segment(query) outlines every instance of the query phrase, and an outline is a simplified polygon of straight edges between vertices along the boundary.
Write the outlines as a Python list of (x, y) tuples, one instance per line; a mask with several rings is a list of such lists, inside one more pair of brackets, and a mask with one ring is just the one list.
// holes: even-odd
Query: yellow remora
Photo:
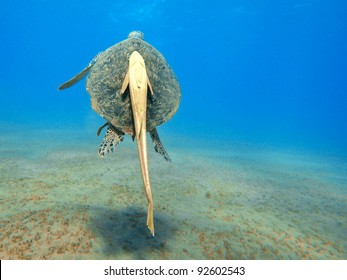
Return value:
[(123, 94), (129, 85), (130, 96), (135, 128), (135, 133), (138, 149), (140, 163), (145, 190), (147, 197), (148, 204), (147, 225), (154, 237), (153, 199), (152, 198), (150, 183), (148, 168), (146, 132), (146, 122), (147, 100), (147, 88), (149, 87), (153, 96), (153, 91), (148, 77), (144, 60), (140, 53), (134, 50), (129, 59), (129, 69), (123, 82), (121, 92)]

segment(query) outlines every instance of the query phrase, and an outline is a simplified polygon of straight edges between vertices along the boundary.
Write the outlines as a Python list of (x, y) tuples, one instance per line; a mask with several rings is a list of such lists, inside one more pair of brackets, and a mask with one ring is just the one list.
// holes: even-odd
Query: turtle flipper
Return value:
[(155, 127), (154, 129), (150, 131), (150, 135), (153, 143), (154, 144), (154, 148), (156, 152), (163, 156), (166, 161), (171, 162), (171, 160), (163, 145), (164, 144), (162, 144), (157, 131)]
[(105, 127), (109, 125), (111, 123), (107, 122), (105, 124), (98, 128), (97, 135), (98, 136), (100, 136), (100, 134), (104, 127)]
[(72, 86), (84, 78), (85, 76), (98, 59), (103, 53), (104, 52), (100, 52), (94, 57), (87, 67), (86, 67), (79, 73), (69, 80), (58, 87), (58, 90), (62, 90), (68, 88)]
[(78, 82), (82, 79), (83, 79), (85, 75), (89, 72), (90, 68), (94, 65), (92, 64), (90, 64), (79, 73), (68, 81), (58, 87), (58, 90), (62, 90), (68, 88), (72, 86)]
[(124, 137), (124, 133), (117, 129), (111, 125), (109, 125), (102, 143), (101, 144), (98, 152), (101, 157), (103, 157), (110, 152), (112, 152), (115, 150), (119, 143), (123, 141)]

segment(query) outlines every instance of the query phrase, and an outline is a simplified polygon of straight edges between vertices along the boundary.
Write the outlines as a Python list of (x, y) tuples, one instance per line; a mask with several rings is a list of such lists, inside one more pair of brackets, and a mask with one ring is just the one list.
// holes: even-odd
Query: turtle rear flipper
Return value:
[(109, 125), (102, 143), (101, 144), (98, 152), (101, 157), (103, 157), (110, 152), (112, 152), (115, 150), (119, 143), (123, 141), (124, 137), (124, 133), (114, 127), (110, 125)]
[(171, 160), (163, 145), (164, 144), (162, 144), (157, 131), (155, 127), (154, 129), (150, 131), (150, 135), (153, 143), (154, 144), (154, 148), (156, 152), (163, 156), (166, 161), (171, 162)]
[(100, 136), (100, 134), (104, 127), (111, 125), (109, 124), (111, 123), (107, 122), (105, 124), (98, 128), (97, 132), (97, 136)]

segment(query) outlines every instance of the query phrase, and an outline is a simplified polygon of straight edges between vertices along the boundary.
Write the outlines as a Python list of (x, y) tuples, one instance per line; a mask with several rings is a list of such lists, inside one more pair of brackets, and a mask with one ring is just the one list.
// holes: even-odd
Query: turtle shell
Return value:
[(127, 39), (109, 48), (99, 55), (90, 71), (86, 83), (86, 88), (91, 98), (92, 108), (115, 127), (128, 134), (134, 135), (134, 128), (129, 89), (123, 94), (121, 94), (121, 87), (129, 66), (129, 58), (133, 51), (138, 51), (144, 59), (147, 73), (149, 79), (154, 93), (154, 98), (149, 97), (147, 104), (147, 131), (149, 131), (170, 119), (176, 112), (178, 108), (181, 96), (179, 84), (173, 71), (160, 52), (152, 46), (144, 41), (137, 33), (131, 32)]

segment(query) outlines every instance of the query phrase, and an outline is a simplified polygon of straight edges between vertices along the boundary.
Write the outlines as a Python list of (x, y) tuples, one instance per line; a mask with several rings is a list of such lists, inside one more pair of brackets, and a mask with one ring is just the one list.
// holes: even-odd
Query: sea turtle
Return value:
[(100, 53), (91, 61), (87, 67), (74, 77), (65, 83), (59, 86), (59, 90), (65, 89), (75, 84), (88, 74), (86, 82), (86, 89), (90, 96), (92, 108), (108, 122), (99, 128), (97, 134), (99, 135), (102, 129), (107, 126), (107, 131), (99, 150), (99, 155), (104, 156), (109, 152), (114, 150), (123, 139), (125, 134), (131, 135), (134, 141), (136, 137), (143, 180), (147, 196), (148, 205), (147, 225), (154, 236), (153, 205), (148, 171), (146, 131), (149, 132), (154, 145), (155, 151), (162, 155), (167, 161), (171, 160), (160, 140), (156, 127), (170, 119), (177, 111), (181, 96), (179, 84), (173, 71), (160, 52), (145, 41), (143, 33), (139, 31), (132, 31), (125, 40)]

